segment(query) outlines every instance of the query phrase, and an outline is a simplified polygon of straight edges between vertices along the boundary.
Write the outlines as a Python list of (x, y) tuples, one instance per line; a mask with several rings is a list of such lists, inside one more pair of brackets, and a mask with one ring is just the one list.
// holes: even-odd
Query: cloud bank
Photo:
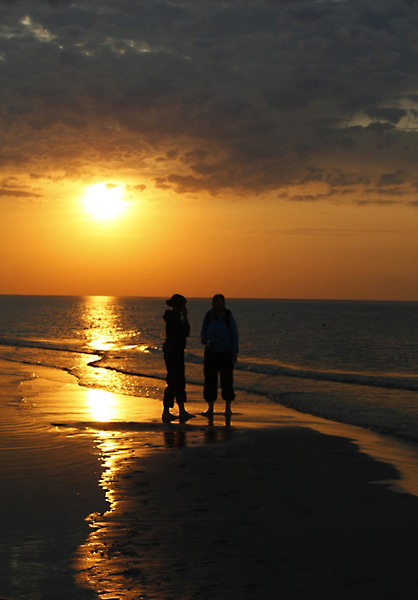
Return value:
[(295, 201), (313, 201), (324, 198), (358, 202), (414, 202), (418, 186), (415, 166), (418, 158), (418, 97), (417, 58), (418, 2), (414, 0), (324, 0), (299, 1), (235, 0), (221, 2), (213, 0), (81, 1), (54, 0), (10, 2), (0, 1), (0, 70), (2, 84), (0, 94), (0, 170), (21, 169), (35, 176), (63, 169), (70, 176), (87, 176), (98, 164), (147, 174), (157, 188), (194, 193), (269, 194)]

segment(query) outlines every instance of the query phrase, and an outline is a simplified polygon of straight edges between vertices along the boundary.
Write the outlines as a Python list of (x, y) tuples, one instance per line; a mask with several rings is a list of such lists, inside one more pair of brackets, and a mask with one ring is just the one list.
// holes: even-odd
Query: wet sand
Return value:
[[(20, 465), (8, 468), (5, 460), (0, 464), (3, 475), (8, 477), (9, 500), (2, 498), (2, 513), (17, 521), (25, 513), (25, 527), (33, 545), (22, 543), (20, 561), (12, 562), (19, 544), (2, 536), (2, 564), (8, 561), (9, 571), (2, 567), (0, 594), (15, 599), (79, 598), (173, 600), (206, 600), (239, 598), (243, 600), (356, 598), (406, 600), (418, 597), (417, 559), (418, 495), (394, 490), (394, 483), (402, 483), (394, 463), (404, 470), (405, 485), (413, 491), (418, 460), (416, 450), (356, 428), (346, 428), (262, 402), (235, 404), (230, 425), (221, 414), (215, 415), (213, 427), (201, 415), (182, 425), (160, 423), (161, 407), (157, 401), (109, 395), (78, 387), (68, 375), (59, 376), (51, 383), (51, 373), (42, 370), (18, 390), (27, 396), (26, 406), (10, 401), (13, 382), (3, 374), (2, 407), (18, 413), (11, 416), (9, 429), (0, 431), (4, 449), (10, 441), (13, 419), (23, 419), (29, 439), (9, 444), (12, 456), (21, 455)], [(31, 563), (40, 572), (36, 590), (22, 583)], [(108, 402), (108, 423), (99, 423), (98, 409)], [(205, 407), (197, 403), (188, 409), (199, 414)], [(90, 531), (83, 520), (90, 514)], [(40, 504), (45, 517), (39, 517)], [(372, 450), (381, 460), (369, 455)]]
[[(97, 595), (76, 588), (70, 562), (72, 555), (89, 534), (89, 527), (85, 520), (86, 515), (100, 507), (104, 511), (107, 505), (102, 491), (98, 485), (102, 471), (95, 443), (89, 438), (78, 436), (64, 435), (49, 425), (47, 418), (38, 418), (31, 399), (24, 400), (25, 395), (19, 381), (23, 378), (31, 377), (31, 370), (0, 360), (0, 479), (1, 483), (0, 506), (0, 597), (15, 600), (50, 600), (57, 598), (72, 600), (93, 598)], [(63, 384), (44, 380), (44, 386), (48, 389), (55, 389), (60, 395)], [(63, 590), (63, 594), (57, 594), (57, 590)]]
[(204, 445), (184, 446), (178, 433), (168, 436), (168, 448), (143, 455), (137, 452), (124, 456), (111, 481), (113, 512), (97, 520), (99, 527), (79, 552), (79, 580), (99, 590), (102, 598), (200, 598), (204, 599), (227, 598), (265, 599), (275, 597), (292, 598), (415, 598), (418, 590), (416, 537), (418, 499), (414, 496), (390, 492), (382, 485), (371, 485), (369, 481), (394, 477), (392, 469), (357, 452), (350, 442), (302, 428), (287, 427), (280, 430), (253, 430)]

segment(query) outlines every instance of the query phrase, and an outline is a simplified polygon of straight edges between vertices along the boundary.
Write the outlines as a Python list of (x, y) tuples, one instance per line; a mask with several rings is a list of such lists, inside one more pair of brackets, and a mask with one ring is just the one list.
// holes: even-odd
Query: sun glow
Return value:
[(124, 190), (123, 186), (110, 183), (98, 183), (89, 186), (84, 196), (83, 201), (86, 208), (93, 217), (100, 220), (106, 220), (114, 218), (120, 215), (125, 210), (125, 202), (123, 196)]

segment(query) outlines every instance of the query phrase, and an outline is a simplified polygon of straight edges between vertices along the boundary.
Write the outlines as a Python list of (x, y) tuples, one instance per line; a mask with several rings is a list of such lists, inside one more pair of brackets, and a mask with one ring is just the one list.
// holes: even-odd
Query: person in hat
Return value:
[[(190, 333), (190, 327), (187, 316), (186, 298), (179, 294), (174, 294), (166, 303), (170, 308), (170, 310), (166, 310), (163, 316), (166, 328), (166, 337), (163, 347), (164, 356), (167, 372), (166, 382), (167, 384), (164, 394), (163, 401), (163, 410), (162, 421), (169, 422), (179, 417), (180, 422), (184, 422), (193, 416), (185, 410), (186, 394), (185, 368), (184, 353), (186, 345), (186, 340)], [(176, 399), (179, 409), (179, 416), (177, 417), (169, 411), (174, 405)]]

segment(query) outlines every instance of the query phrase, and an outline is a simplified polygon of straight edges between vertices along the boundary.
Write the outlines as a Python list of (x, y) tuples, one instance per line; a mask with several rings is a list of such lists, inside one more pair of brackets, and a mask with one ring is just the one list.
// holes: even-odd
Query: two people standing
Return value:
[[(233, 385), (233, 371), (238, 351), (238, 331), (236, 322), (230, 310), (226, 308), (224, 295), (216, 294), (212, 299), (212, 309), (205, 315), (201, 332), (201, 341), (205, 345), (204, 366), (204, 398), (208, 404), (208, 408), (204, 415), (213, 418), (214, 404), (217, 398), (218, 382), (218, 375), (220, 379), (222, 397), (225, 401), (225, 415), (231, 415), (231, 403), (235, 396)], [(190, 327), (187, 317), (186, 299), (181, 294), (174, 294), (166, 303), (172, 310), (166, 310), (163, 317), (166, 323), (166, 339), (163, 346), (164, 356), (167, 372), (167, 386), (164, 393), (163, 406), (163, 421), (169, 422), (177, 418), (169, 412), (176, 398), (179, 409), (179, 416), (180, 422), (184, 422), (193, 416), (185, 410), (184, 405), (186, 401), (184, 352), (187, 338), (190, 334)]]

